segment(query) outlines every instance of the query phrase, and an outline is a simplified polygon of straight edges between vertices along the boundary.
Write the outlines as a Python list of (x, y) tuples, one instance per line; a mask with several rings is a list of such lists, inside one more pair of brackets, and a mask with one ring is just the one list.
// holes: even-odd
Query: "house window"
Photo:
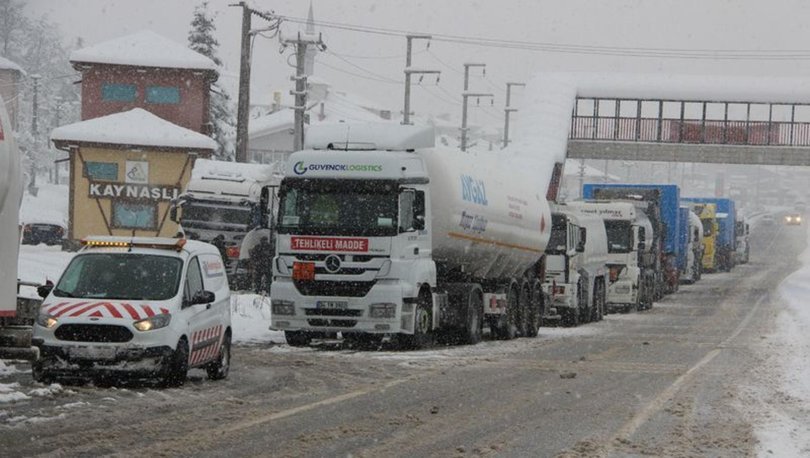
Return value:
[(102, 87), (102, 100), (114, 102), (134, 102), (135, 100), (137, 91), (135, 85), (126, 84), (104, 83)]
[(146, 90), (146, 99), (147, 103), (160, 104), (176, 104), (180, 103), (180, 92), (178, 87), (150, 86)]
[(85, 163), (85, 176), (92, 181), (118, 181), (118, 163), (98, 162), (93, 162), (89, 161)]
[(116, 200), (112, 200), (112, 227), (116, 228), (131, 229), (156, 229), (157, 225), (157, 204), (135, 203), (130, 201)]

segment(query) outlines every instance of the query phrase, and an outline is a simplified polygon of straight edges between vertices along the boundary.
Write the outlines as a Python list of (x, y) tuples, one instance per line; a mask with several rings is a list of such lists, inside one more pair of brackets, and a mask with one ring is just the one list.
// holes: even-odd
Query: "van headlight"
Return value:
[(132, 326), (139, 331), (144, 332), (162, 328), (168, 326), (171, 320), (171, 314), (159, 314), (146, 319), (134, 322)]
[(58, 322), (56, 318), (50, 315), (46, 314), (39, 314), (36, 320), (37, 324), (45, 328), (50, 329), (54, 327)]

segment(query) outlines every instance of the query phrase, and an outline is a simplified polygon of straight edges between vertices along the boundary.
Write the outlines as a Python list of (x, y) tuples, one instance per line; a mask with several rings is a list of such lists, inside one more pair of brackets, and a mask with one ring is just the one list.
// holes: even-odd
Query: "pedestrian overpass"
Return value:
[(562, 74), (555, 76), (557, 82), (564, 78), (573, 90), (573, 105), (568, 128), (567, 158), (612, 160), (810, 166), (810, 79), (652, 75), (592, 74)]

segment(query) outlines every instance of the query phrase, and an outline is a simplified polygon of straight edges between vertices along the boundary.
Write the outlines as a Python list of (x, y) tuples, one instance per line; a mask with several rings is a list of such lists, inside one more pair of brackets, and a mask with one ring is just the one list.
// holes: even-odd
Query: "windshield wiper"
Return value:
[(53, 292), (56, 296), (73, 298), (77, 297), (79, 297), (69, 292), (57, 288), (53, 290)]

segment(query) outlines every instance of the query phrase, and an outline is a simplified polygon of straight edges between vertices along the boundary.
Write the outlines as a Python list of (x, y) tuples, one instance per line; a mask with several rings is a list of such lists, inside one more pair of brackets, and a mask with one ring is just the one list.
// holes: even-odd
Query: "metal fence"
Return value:
[(570, 138), (576, 140), (705, 144), (792, 146), (810, 146), (810, 104), (769, 104), (745, 102), (682, 101), (670, 100), (610, 99), (577, 98), (572, 119)]

